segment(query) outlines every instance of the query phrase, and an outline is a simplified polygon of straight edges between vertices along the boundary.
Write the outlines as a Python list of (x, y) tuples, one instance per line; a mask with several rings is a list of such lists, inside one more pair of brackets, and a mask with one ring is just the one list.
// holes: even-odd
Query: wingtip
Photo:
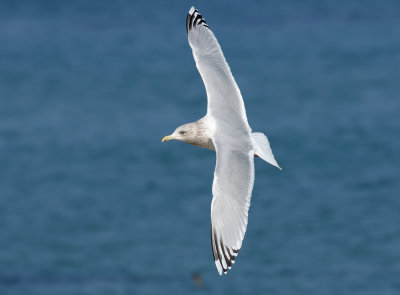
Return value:
[(221, 277), (223, 273), (223, 271), (222, 267), (219, 261), (217, 260), (215, 260), (215, 264), (218, 272)]
[(210, 29), (206, 22), (206, 21), (199, 12), (193, 5), (190, 9), (186, 18), (186, 29), (187, 33), (194, 27), (200, 25), (209, 29)]

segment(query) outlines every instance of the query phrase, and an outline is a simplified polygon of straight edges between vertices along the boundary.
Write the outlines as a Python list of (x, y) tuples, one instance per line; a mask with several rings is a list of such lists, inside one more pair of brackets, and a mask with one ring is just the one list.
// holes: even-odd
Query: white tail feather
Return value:
[(256, 133), (251, 133), (252, 138), (254, 147), (255, 155), (259, 156), (262, 159), (272, 165), (282, 170), (282, 168), (280, 167), (275, 159), (270, 146), (267, 136), (265, 134), (258, 132), (254, 132)]

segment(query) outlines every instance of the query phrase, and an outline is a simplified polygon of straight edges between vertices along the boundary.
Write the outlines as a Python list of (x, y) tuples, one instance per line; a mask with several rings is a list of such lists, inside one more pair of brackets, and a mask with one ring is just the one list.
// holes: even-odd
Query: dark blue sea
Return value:
[[(180, 1), (1, 1), (0, 6), (0, 295), (125, 294), (244, 294), (387, 295), (400, 294), (400, 2), (396, 0), (371, 1)], [(216, 34), (243, 95), (252, 130), (266, 133), (282, 171), (256, 158), (256, 178), (246, 236), (236, 263), (227, 276), (220, 277), (213, 262), (210, 240), (210, 219), (211, 187), (215, 162), (215, 153), (177, 142), (161, 143), (161, 138), (182, 124), (199, 119), (206, 113), (205, 89), (195, 66), (185, 30), (185, 19), (190, 6), (195, 4)]]

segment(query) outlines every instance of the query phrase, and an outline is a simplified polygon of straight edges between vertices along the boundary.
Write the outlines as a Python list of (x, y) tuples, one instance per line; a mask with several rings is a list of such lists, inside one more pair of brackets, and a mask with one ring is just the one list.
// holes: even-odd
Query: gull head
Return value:
[(178, 127), (171, 135), (166, 136), (162, 139), (162, 143), (163, 142), (171, 140), (176, 140), (184, 142), (191, 144), (195, 144), (198, 140), (198, 126), (194, 123), (189, 123)]

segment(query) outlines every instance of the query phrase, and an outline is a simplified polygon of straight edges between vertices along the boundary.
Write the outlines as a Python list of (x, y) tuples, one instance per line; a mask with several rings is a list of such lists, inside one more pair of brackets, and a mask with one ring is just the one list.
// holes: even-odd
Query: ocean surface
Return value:
[[(121, 294), (326, 294), (377, 295), (400, 294), (400, 2), (396, 0), (372, 1), (167, 1), (0, 1), (0, 295)], [(256, 178), (246, 236), (236, 263), (227, 276), (220, 277), (214, 265), (210, 243), (210, 219), (211, 187), (215, 162), (215, 153), (177, 142), (161, 143), (161, 138), (182, 124), (199, 119), (206, 113), (205, 89), (196, 68), (187, 39), (185, 27), (186, 14), (193, 3), (200, 10), (217, 37), (243, 95), (252, 130), (266, 133), (282, 171), (255, 158)]]

